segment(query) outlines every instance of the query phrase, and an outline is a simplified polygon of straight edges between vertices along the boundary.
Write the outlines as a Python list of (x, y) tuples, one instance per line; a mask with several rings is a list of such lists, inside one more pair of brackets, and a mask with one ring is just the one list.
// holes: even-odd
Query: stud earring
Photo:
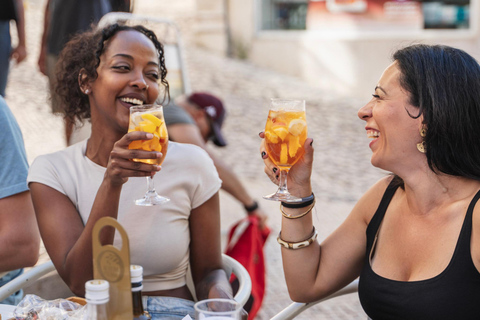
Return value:
[(87, 89), (83, 92), (87, 95), (90, 93), (90, 89)]

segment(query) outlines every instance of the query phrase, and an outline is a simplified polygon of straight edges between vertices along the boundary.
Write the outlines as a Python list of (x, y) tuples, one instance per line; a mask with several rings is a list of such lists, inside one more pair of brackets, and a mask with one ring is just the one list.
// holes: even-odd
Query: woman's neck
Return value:
[(405, 190), (408, 202), (415, 212), (426, 214), (433, 211), (437, 208), (446, 205), (459, 201), (472, 198), (480, 188), (480, 182), (475, 180), (471, 179), (443, 174), (436, 174), (428, 169), (422, 174), (411, 175), (404, 180), (405, 184)]
[(115, 143), (122, 138), (123, 135), (119, 134), (114, 134), (111, 132), (105, 132), (105, 130), (98, 132), (92, 127), (92, 133), (87, 143), (86, 151), (86, 155), (90, 160), (99, 165), (103, 167), (107, 167), (111, 151), (112, 151)]

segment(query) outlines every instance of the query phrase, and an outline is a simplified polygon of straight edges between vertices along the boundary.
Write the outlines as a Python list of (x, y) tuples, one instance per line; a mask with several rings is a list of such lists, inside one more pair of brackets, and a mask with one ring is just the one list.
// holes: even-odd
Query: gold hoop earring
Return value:
[(427, 129), (425, 125), (424, 124), (420, 130), (420, 133), (421, 137), (425, 137), (427, 133)]

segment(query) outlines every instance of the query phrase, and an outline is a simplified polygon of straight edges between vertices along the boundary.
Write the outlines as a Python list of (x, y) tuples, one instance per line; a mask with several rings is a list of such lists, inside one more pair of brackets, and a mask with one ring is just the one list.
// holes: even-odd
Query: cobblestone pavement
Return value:
[[(223, 58), (192, 46), (195, 7), (194, 0), (161, 1), (157, 0), (137, 0), (135, 12), (176, 20), (184, 37), (188, 73), (193, 90), (204, 90), (219, 96), (224, 100), (228, 113), (224, 126), (224, 131), (229, 145), (223, 149), (216, 148), (215, 153), (224, 159), (239, 176), (252, 195), (259, 200), (261, 206), (270, 216), (268, 223), (273, 231), (265, 246), (265, 254), (267, 262), (267, 288), (263, 306), (257, 317), (261, 320), (270, 318), (290, 303), (282, 271), (280, 249), (275, 239), (280, 229), (280, 218), (278, 203), (260, 200), (262, 195), (273, 192), (275, 187), (263, 173), (263, 165), (258, 150), (260, 140), (257, 134), (263, 130), (268, 112), (268, 99), (272, 97), (295, 97), (307, 99), (308, 135), (314, 139), (315, 157), (313, 180), (313, 189), (318, 198), (314, 221), (322, 240), (341, 223), (362, 193), (384, 173), (370, 165), (370, 152), (367, 139), (363, 129), (364, 123), (357, 118), (357, 110), (368, 97), (368, 91), (363, 100), (345, 96), (338, 96), (290, 77), (257, 67), (247, 62)], [(38, 71), (37, 63), (45, 0), (26, 0), (26, 24), (29, 55), (27, 61), (13, 68), (7, 89), (7, 100), (23, 131), (28, 158), (30, 163), (39, 155), (56, 151), (65, 148), (62, 119), (50, 113), (47, 91), (47, 79)], [(350, 294), (318, 305), (304, 312), (298, 319), (366, 319), (355, 294)], [(243, 209), (230, 195), (221, 192), (222, 230), (225, 234), (230, 226), (244, 216)]]

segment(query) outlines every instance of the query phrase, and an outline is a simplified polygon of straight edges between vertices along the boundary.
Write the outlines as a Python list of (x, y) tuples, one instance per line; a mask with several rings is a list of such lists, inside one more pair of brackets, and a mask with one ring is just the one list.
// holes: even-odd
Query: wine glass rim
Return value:
[[(241, 304), (236, 301), (232, 299), (218, 298), (212, 298), (214, 299), (209, 299), (201, 300), (197, 302), (194, 304), (194, 308), (197, 312), (201, 312), (208, 315), (218, 314), (219, 315), (228, 315), (237, 313), (241, 308)], [(212, 302), (219, 302), (226, 303), (234, 307), (233, 308), (232, 310), (220, 311), (214, 311), (207, 309), (202, 309), (201, 306), (203, 305), (207, 305)]]
[(160, 104), (157, 104), (153, 103), (155, 104), (151, 104), (135, 105), (130, 107), (130, 110), (146, 110), (162, 108), (164, 107)]

